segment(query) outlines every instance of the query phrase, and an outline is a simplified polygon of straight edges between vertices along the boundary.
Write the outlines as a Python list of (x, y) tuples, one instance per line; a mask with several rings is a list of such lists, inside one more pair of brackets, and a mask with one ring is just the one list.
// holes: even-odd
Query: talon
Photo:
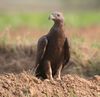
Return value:
[(56, 78), (57, 81), (61, 81), (61, 78)]

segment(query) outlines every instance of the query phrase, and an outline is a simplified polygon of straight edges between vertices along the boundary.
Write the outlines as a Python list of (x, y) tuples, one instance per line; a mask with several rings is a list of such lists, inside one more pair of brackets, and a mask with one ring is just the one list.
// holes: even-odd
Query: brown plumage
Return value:
[(37, 77), (42, 77), (44, 79), (48, 78), (49, 79), (53, 80), (53, 77), (56, 76), (57, 76), (57, 79), (60, 80), (61, 71), (65, 65), (66, 65), (69, 60), (70, 56), (69, 47), (67, 39), (65, 36), (64, 29), (64, 18), (62, 14), (63, 13), (57, 12), (55, 12), (51, 14), (49, 18), (50, 19), (54, 21), (54, 25), (53, 26), (47, 35), (42, 36), (39, 40), (38, 42), (37, 49), (36, 64), (36, 69), (35, 73)]

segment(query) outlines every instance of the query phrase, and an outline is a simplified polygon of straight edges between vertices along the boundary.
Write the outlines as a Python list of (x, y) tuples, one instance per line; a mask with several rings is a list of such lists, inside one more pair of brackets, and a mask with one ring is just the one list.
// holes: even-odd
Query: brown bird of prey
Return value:
[(54, 24), (50, 30), (48, 34), (41, 37), (38, 42), (37, 49), (36, 63), (36, 67), (34, 68), (36, 68), (35, 73), (36, 77), (42, 77), (44, 79), (48, 79), (53, 80), (54, 76), (55, 78), (55, 75), (57, 80), (61, 80), (61, 72), (64, 67), (68, 62), (70, 58), (69, 46), (68, 41), (65, 35), (64, 30), (64, 18), (62, 14), (63, 13), (57, 12), (53, 12), (49, 17), (49, 19), (54, 21)]

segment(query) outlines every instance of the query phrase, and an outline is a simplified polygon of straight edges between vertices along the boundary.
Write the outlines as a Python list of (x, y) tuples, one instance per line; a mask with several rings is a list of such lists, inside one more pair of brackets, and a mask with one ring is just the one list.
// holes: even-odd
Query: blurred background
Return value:
[(75, 73), (84, 76), (89, 76), (96, 75), (96, 74), (100, 75), (100, 0), (0, 0), (0, 71), (1, 73), (6, 72), (20, 72), (23, 70), (28, 70), (32, 68), (33, 67), (36, 53), (36, 47), (38, 39), (43, 35), (47, 33), (53, 24), (53, 22), (49, 21), (48, 18), (51, 12), (55, 11), (59, 11), (63, 13), (65, 18), (65, 28), (66, 36), (68, 37), (70, 45), (71, 51), (71, 59), (69, 63), (70, 64), (69, 69), (65, 68), (64, 73)]
[(12, 0), (14, 1), (10, 0), (9, 1), (7, 0), (2, 0), (4, 1), (0, 1), (0, 9), (1, 11), (10, 12), (8, 11), (13, 12), (17, 12), (15, 11), (20, 12), (27, 12), (40, 11), (38, 12), (43, 11), (43, 12), (47, 11), (58, 10), (66, 11), (70, 12), (68, 11), (96, 11), (94, 10), (99, 11), (100, 7), (100, 0), (83, 0), (85, 1), (79, 0), (50, 0), (52, 1), (46, 0), (42, 0), (42, 3), (41, 0), (27, 0), (29, 1), (25, 0), (19, 0), (21, 1), (17, 0)]

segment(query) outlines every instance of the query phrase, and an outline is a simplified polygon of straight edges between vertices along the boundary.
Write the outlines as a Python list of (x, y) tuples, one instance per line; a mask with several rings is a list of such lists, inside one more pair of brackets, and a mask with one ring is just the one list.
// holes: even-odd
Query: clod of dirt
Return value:
[(22, 72), (24, 73), (16, 74), (8, 74), (0, 75), (0, 97), (100, 97), (100, 76), (96, 76), (90, 79), (85, 79), (80, 77), (76, 75), (67, 75), (63, 76), (61, 81), (55, 81), (55, 82), (53, 85), (52, 82), (48, 81), (42, 81), (39, 79), (38, 79), (31, 74), (26, 72)]

